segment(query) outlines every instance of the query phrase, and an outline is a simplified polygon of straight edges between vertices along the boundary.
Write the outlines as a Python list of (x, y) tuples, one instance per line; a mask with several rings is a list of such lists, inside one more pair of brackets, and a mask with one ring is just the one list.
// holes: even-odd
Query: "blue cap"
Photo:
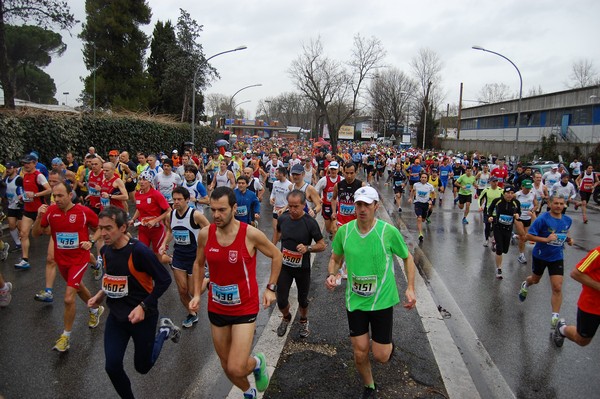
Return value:
[(54, 165), (59, 165), (63, 163), (62, 159), (58, 157), (56, 157), (52, 159), (51, 164)]

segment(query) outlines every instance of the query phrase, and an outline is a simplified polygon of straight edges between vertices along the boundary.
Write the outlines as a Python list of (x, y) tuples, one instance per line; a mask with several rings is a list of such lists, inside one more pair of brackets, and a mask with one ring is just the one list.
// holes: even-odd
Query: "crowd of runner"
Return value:
[[(447, 200), (462, 211), (457, 223), (469, 224), (473, 210), (483, 212), (485, 245), (496, 253), (496, 279), (502, 280), (502, 259), (512, 244), (518, 244), (518, 261), (526, 264), (525, 245), (533, 241), (532, 273), (521, 285), (518, 295), (522, 302), (547, 268), (552, 287), (551, 318), (555, 343), (561, 347), (565, 336), (582, 345), (588, 344), (600, 323), (600, 262), (598, 247), (582, 260), (571, 275), (585, 286), (578, 307), (577, 327), (567, 325), (560, 317), (564, 244), (573, 245), (569, 232), (573, 220), (564, 213), (570, 204), (582, 208), (583, 223), (588, 223), (586, 208), (594, 188), (600, 184), (591, 166), (573, 168), (573, 174), (561, 164), (543, 175), (519, 164), (510, 171), (503, 158), (397, 149), (370, 143), (339, 143), (337, 153), (332, 153), (324, 142), (258, 140), (251, 143), (240, 142), (211, 151), (173, 150), (169, 155), (111, 150), (104, 156), (91, 147), (79, 163), (74, 153), (52, 159), (50, 170), (40, 162), (35, 151), (1, 166), (5, 204), (2, 218), (6, 218), (12, 243), (0, 240), (0, 260), (6, 260), (11, 247), (22, 255), (14, 267), (19, 270), (30, 270), (30, 236), (50, 235), (45, 266), (45, 285), (33, 298), (50, 304), (55, 298), (54, 286), (57, 269), (66, 282), (64, 329), (53, 348), (61, 353), (70, 349), (77, 295), (89, 306), (88, 327), (96, 329), (107, 305), (110, 311), (105, 326), (106, 371), (120, 397), (133, 397), (131, 385), (123, 367), (123, 357), (130, 338), (136, 343), (135, 370), (145, 374), (155, 363), (166, 339), (178, 342), (182, 331), (171, 319), (158, 317), (158, 300), (174, 279), (185, 316), (180, 326), (190, 329), (197, 321), (201, 297), (205, 291), (214, 346), (227, 377), (251, 399), (267, 388), (269, 381), (264, 354), (251, 354), (256, 316), (261, 305), (267, 307), (276, 302), (283, 318), (276, 334), (284, 337), (291, 322), (289, 292), (294, 280), (298, 290), (300, 337), (309, 337), (308, 297), (311, 281), (311, 253), (331, 250), (327, 287), (333, 289), (347, 279), (346, 304), (351, 339), (356, 365), (364, 384), (363, 397), (377, 397), (369, 360), (369, 350), (376, 361), (387, 362), (392, 355), (392, 307), (400, 302), (394, 278), (392, 253), (402, 258), (408, 281), (405, 308), (415, 307), (414, 262), (398, 229), (374, 217), (381, 202), (377, 188), (393, 192), (395, 207), (402, 214), (402, 204), (412, 204), (416, 220), (415, 231), (419, 241), (426, 240), (423, 224), (432, 223), (432, 213)], [(257, 251), (271, 259), (270, 281), (260, 296), (256, 275)], [(262, 206), (271, 209), (272, 234), (268, 237), (257, 228)], [(81, 280), (89, 266), (102, 288), (93, 295)], [(13, 286), (0, 276), (0, 307), (10, 304)], [(137, 239), (128, 231), (137, 226)], [(254, 373), (256, 388), (247, 379)], [(317, 221), (323, 219), (324, 233)]]

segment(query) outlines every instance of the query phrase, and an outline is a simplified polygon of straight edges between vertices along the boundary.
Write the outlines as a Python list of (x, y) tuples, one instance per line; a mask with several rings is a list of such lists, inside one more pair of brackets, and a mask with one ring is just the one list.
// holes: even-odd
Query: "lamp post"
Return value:
[(515, 64), (515, 63), (505, 56), (497, 52), (492, 51), (484, 48), (480, 46), (472, 46), (473, 49), (491, 53), (496, 55), (506, 60), (511, 63), (511, 64), (516, 70), (518, 74), (520, 83), (518, 104), (517, 109), (516, 132), (514, 144), (514, 152), (518, 162), (519, 156), (517, 153), (518, 143), (519, 138), (520, 118), (521, 111), (522, 89), (523, 83), (521, 74), (519, 68)]
[(379, 112), (383, 117), (383, 137), (385, 140), (386, 136), (386, 117), (385, 113), (381, 110), (377, 108), (373, 108), (373, 110)]
[(594, 105), (598, 97), (597, 95), (590, 95), (590, 97), (589, 98), (592, 103), (591, 110), (591, 117), (592, 131), (591, 142), (593, 145), (594, 141), (595, 132), (594, 117)]
[(251, 102), (251, 100), (246, 100), (244, 101), (243, 101), (239, 103), (235, 104), (235, 107), (233, 110), (233, 115), (235, 118), (235, 109), (236, 108), (243, 104)]
[(240, 92), (249, 88), (262, 86), (262, 83), (261, 83), (250, 85), (243, 87), (237, 91), (231, 96), (229, 104), (229, 108), (232, 109), (233, 107), (233, 100), (236, 95)]
[(244, 45), (232, 49), (217, 53), (204, 60), (198, 67), (195, 71), (193, 76), (192, 99), (192, 108), (191, 131), (191, 141), (193, 145), (195, 138), (195, 99), (196, 89), (197, 75), (201, 68), (208, 64), (208, 61), (218, 56), (228, 53), (243, 50), (248, 47)]
[(68, 95), (71, 93), (67, 92), (63, 92), (63, 95), (65, 95), (65, 104), (63, 105), (68, 106)]

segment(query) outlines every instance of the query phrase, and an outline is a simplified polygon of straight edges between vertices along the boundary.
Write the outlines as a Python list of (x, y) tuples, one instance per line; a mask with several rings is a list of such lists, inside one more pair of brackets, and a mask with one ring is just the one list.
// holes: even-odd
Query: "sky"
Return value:
[[(513, 93), (518, 93), (519, 81), (515, 68), (499, 56), (471, 49), (474, 44), (502, 54), (511, 59), (522, 72), (524, 97), (530, 89), (540, 87), (546, 93), (567, 89), (573, 62), (583, 59), (591, 60), (600, 75), (600, 25), (596, 22), (600, 11), (600, 1), (594, 0), (456, 0), (452, 1), (430, 0), (411, 1), (391, 0), (305, 0), (301, 2), (286, 0), (217, 0), (209, 1), (187, 0), (146, 0), (152, 11), (152, 23), (141, 28), (150, 36), (157, 20), (176, 22), (182, 7), (204, 28), (200, 40), (206, 57), (245, 44), (248, 49), (213, 58), (211, 63), (221, 75), (220, 80), (214, 81), (204, 94), (219, 93), (230, 96), (242, 87), (257, 84), (263, 85), (244, 90), (235, 97), (236, 103), (251, 100), (240, 106), (254, 117), (259, 100), (295, 90), (288, 72), (292, 61), (298, 57), (304, 44), (320, 36), (326, 55), (341, 62), (349, 60), (355, 33), (380, 39), (386, 52), (385, 64), (411, 74), (409, 63), (422, 47), (435, 51), (443, 62), (442, 88), (445, 95), (443, 103), (458, 104), (460, 84), (464, 84), (463, 99), (476, 100), (481, 88), (488, 83), (502, 83), (508, 85)], [(83, 87), (81, 78), (89, 74), (83, 62), (81, 41), (76, 37), (81, 30), (81, 22), (69, 32), (61, 32), (68, 47), (64, 55), (54, 59), (46, 71), (55, 79), (58, 101), (74, 107)], [(77, 20), (85, 21), (84, 0), (67, 0)], [(464, 106), (476, 105), (465, 101)]]

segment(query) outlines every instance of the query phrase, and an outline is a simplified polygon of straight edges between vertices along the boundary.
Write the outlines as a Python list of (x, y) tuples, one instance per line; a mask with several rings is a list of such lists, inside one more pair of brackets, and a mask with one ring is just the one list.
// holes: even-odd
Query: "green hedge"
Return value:
[[(25, 154), (33, 150), (38, 152), (42, 162), (48, 164), (52, 158), (58, 156), (63, 157), (67, 151), (72, 151), (77, 159), (81, 159), (87, 152), (90, 146), (94, 146), (100, 155), (106, 156), (109, 150), (114, 149), (129, 151), (134, 156), (137, 151), (170, 153), (174, 149), (181, 150), (182, 142), (191, 141), (191, 129), (189, 124), (164, 122), (125, 116), (107, 116), (48, 114), (22, 114), (0, 113), (0, 161), (18, 160)], [(196, 148), (200, 149), (205, 146), (212, 150), (216, 137), (216, 132), (208, 127), (198, 127), (195, 131)]]

